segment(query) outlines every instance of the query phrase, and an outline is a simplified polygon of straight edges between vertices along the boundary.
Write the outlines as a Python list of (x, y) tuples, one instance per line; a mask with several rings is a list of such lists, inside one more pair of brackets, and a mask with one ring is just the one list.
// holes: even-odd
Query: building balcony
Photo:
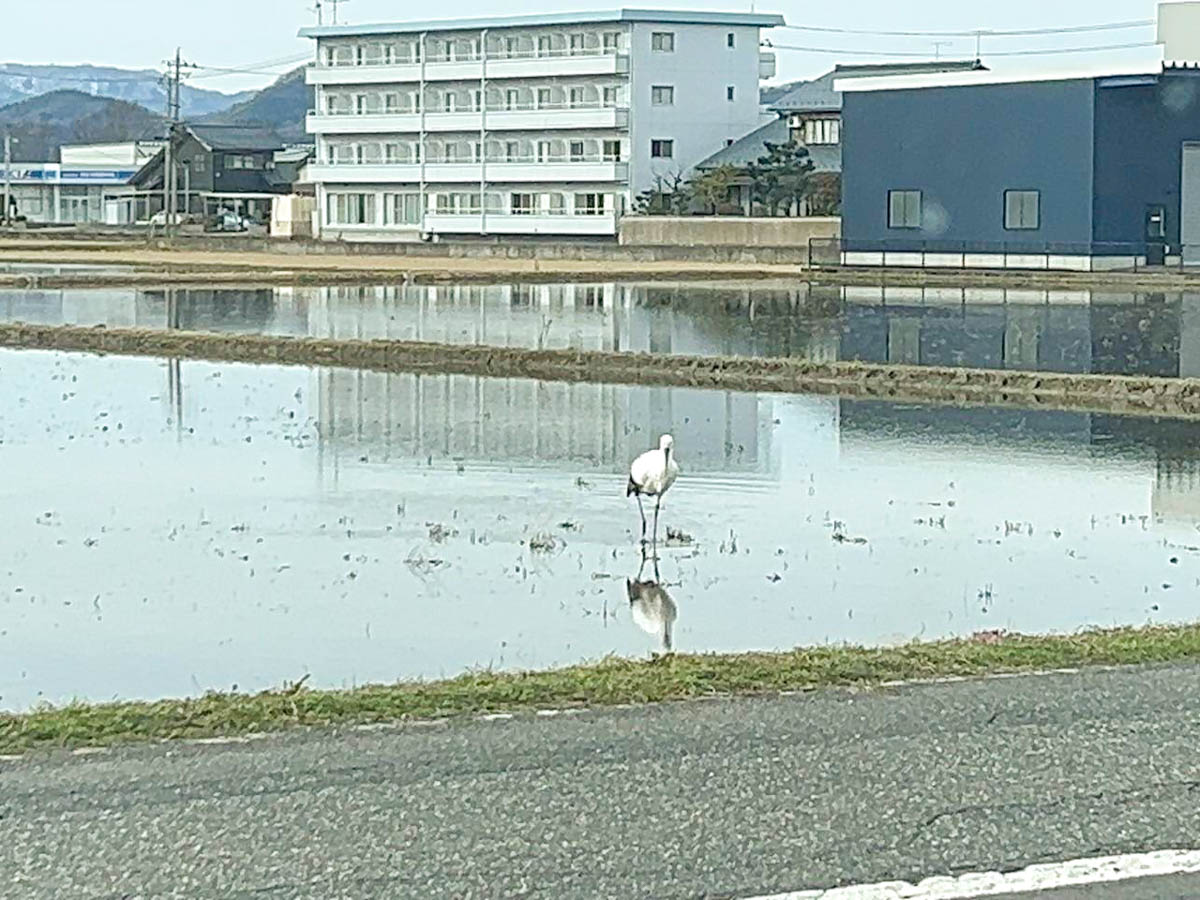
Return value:
[(428, 213), (425, 218), (425, 232), (432, 234), (533, 234), (587, 236), (611, 236), (617, 234), (617, 217), (610, 213), (595, 215), (551, 214), (519, 214), (495, 212), (484, 215), (477, 213)]
[(557, 77), (625, 75), (630, 71), (628, 55), (599, 50), (573, 51), (561, 50), (539, 55), (534, 54), (468, 59), (429, 59), (424, 66), (415, 62), (392, 62), (368, 59), (361, 64), (314, 64), (307, 69), (306, 80), (309, 85), (346, 85), (412, 83), (439, 81), (467, 81)]
[(626, 182), (628, 178), (628, 163), (603, 160), (551, 160), (540, 162), (535, 160), (513, 161), (505, 159), (485, 163), (471, 162), (464, 163), (426, 162), (422, 178), (422, 166), (414, 163), (313, 163), (308, 166), (309, 179), (314, 182), (339, 184), (454, 183), (476, 184), (485, 181), (492, 183), (589, 183)]
[(628, 127), (628, 109), (596, 104), (559, 104), (539, 107), (488, 109), (485, 114), (478, 110), (449, 112), (429, 111), (423, 116), (418, 112), (353, 113), (323, 113), (309, 111), (306, 121), (306, 130), (312, 134), (417, 134), (421, 132), (473, 132), (505, 130), (608, 129), (624, 129)]

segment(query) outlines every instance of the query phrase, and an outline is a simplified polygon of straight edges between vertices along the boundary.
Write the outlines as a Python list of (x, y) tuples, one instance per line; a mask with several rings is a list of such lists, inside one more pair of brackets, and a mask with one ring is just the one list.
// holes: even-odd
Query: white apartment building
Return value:
[(774, 74), (774, 56), (760, 51), (760, 29), (784, 24), (777, 14), (627, 10), (307, 28), (299, 33), (316, 40), (317, 58), (306, 76), (315, 89), (315, 107), (306, 124), (316, 140), (316, 156), (306, 176), (317, 187), (317, 228), (324, 239), (399, 240), (460, 235), (610, 236), (638, 193), (655, 185), (656, 178), (687, 174), (694, 165), (760, 124), (759, 81)]

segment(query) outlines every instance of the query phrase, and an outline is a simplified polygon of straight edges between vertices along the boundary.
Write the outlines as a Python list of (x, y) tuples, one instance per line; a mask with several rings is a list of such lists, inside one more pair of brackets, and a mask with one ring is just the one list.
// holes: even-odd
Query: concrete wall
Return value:
[(836, 217), (782, 218), (626, 216), (619, 221), (619, 243), (627, 246), (744, 247), (799, 248), (807, 250), (810, 239), (838, 237), (842, 220)]
[[(953, 242), (1035, 243), (1056, 242), (1087, 244), (1092, 240), (1093, 143), (1094, 83), (1089, 78), (1065, 81), (964, 86), (845, 93), (843, 100), (843, 236), (849, 243), (888, 241), (892, 249), (920, 249), (922, 243)], [(1036, 230), (1007, 231), (1004, 227), (1004, 191), (1012, 189), (1041, 191), (1041, 227)], [(923, 219), (921, 229), (888, 228), (888, 191), (921, 190)]]
[[(633, 196), (653, 185), (655, 175), (686, 174), (696, 164), (724, 147), (728, 139), (736, 140), (761, 124), (758, 105), (759, 35), (758, 27), (637, 22), (632, 27), (630, 47), (630, 186)], [(676, 36), (674, 53), (651, 51), (651, 33), (670, 32)], [(651, 139), (673, 139), (674, 157), (668, 160), (650, 158)], [(651, 102), (651, 90), (654, 85), (674, 86), (674, 106), (655, 106)], [(726, 86), (735, 87), (735, 101), (726, 100)], [(735, 47), (727, 47), (727, 34), (735, 35)]]
[(1141, 242), (1145, 236), (1144, 222), (1148, 204), (1165, 205), (1168, 244), (1180, 241), (1182, 145), (1185, 141), (1200, 141), (1200, 71), (1165, 74), (1150, 85), (1120, 78), (1099, 80), (1095, 96), (1095, 174), (1094, 233), (1096, 242)]

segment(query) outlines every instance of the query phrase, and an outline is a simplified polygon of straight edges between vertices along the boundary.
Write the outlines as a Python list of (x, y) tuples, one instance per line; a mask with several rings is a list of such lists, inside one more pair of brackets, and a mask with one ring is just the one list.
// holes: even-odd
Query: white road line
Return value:
[(997, 872), (971, 873), (956, 877), (931, 877), (916, 884), (900, 881), (818, 890), (801, 891), (751, 898), (745, 900), (960, 900), (1017, 893), (1049, 890), (1058, 888), (1200, 872), (1200, 850), (1165, 850), (1145, 853), (1072, 860), (1058, 863), (1034, 865), (1020, 871), (1002, 874)]

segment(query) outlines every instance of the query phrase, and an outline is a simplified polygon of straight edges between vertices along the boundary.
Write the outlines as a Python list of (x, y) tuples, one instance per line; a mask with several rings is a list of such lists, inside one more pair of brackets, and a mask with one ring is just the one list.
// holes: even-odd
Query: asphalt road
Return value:
[[(557, 716), (274, 737), (237, 746), (157, 745), (92, 756), (38, 755), (0, 764), (0, 894), (4, 898), (244, 897), (374, 898), (379, 897), (745, 897), (792, 890), (995, 869), (1099, 855), (1200, 846), (1200, 667), (1188, 666), (1017, 678), (860, 692), (832, 691), (775, 699), (723, 700)], [(1195, 878), (1157, 881), (1168, 892), (1174, 886), (1195, 897)], [(1087, 896), (1123, 900), (1148, 894), (1088, 891)]]

